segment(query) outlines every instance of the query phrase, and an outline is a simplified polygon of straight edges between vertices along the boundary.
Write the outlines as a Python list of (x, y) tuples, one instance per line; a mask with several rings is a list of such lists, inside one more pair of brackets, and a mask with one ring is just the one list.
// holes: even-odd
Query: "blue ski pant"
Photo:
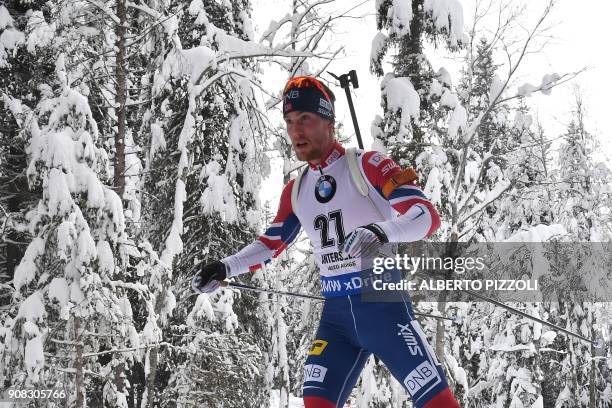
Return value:
[(324, 303), (319, 327), (305, 363), (303, 393), (306, 408), (324, 408), (343, 407), (359, 377), (367, 359), (372, 353), (380, 359), (407, 391), (416, 407), (432, 408), (437, 407), (460, 407), (448, 387), (444, 372), (420, 325), (414, 316), (410, 300), (407, 294), (402, 295), (402, 301), (382, 302), (363, 301), (360, 293), (326, 298)]

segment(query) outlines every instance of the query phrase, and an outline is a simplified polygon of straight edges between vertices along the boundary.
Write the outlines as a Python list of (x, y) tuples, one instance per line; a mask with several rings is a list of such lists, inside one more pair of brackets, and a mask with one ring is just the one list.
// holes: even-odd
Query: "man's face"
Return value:
[(334, 140), (334, 123), (311, 112), (297, 111), (287, 113), (284, 118), (287, 126), (287, 130), (298, 159), (302, 161), (309, 161), (317, 163), (322, 160), (333, 144)]

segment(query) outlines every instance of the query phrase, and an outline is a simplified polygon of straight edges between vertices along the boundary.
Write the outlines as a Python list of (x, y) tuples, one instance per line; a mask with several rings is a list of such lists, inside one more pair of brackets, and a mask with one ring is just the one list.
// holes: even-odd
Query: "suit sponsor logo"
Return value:
[(327, 371), (327, 368), (323, 366), (315, 364), (308, 364), (304, 366), (304, 382), (309, 382), (313, 381), (318, 382), (323, 382)]
[(308, 355), (321, 355), (328, 343), (327, 341), (319, 339), (318, 339), (313, 342), (313, 343), (312, 347), (308, 353)]
[(397, 325), (400, 329), (397, 334), (402, 337), (408, 348), (411, 354), (414, 356), (416, 355), (423, 356), (423, 353), (416, 336), (410, 326), (410, 323), (407, 323), (404, 325), (397, 323)]
[(336, 191), (336, 181), (332, 176), (328, 175), (322, 175), (318, 180), (315, 187), (315, 197), (319, 203), (326, 203), (330, 201), (333, 197)]
[(340, 157), (340, 153), (339, 151), (334, 149), (330, 154), (326, 160), (326, 164), (329, 165)]
[(385, 159), (385, 156), (384, 156), (378, 152), (374, 154), (369, 158), (368, 163), (376, 167)]
[(320, 279), (322, 291), (326, 293), (344, 291), (350, 291), (365, 288), (369, 288), (374, 285), (374, 281), (380, 280), (384, 282), (389, 282), (393, 279), (393, 275), (389, 272), (385, 272), (380, 275), (374, 276), (366, 276), (364, 279), (360, 276), (353, 276), (347, 279), (340, 278), (338, 279)]
[(385, 175), (391, 170), (400, 166), (395, 162), (392, 161), (386, 164), (385, 164), (381, 170), (381, 172), (383, 176)]
[(410, 395), (414, 397), (416, 393), (435, 379), (437, 384), (440, 380), (440, 378), (436, 369), (433, 368), (429, 361), (424, 361), (419, 365), (404, 378), (403, 383)]

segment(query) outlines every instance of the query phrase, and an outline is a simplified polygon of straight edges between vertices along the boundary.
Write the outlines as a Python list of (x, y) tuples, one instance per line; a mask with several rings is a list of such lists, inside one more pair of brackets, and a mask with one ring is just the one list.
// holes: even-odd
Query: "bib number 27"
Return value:
[[(343, 226), (341, 210), (336, 210), (325, 214), (320, 214), (315, 217), (314, 222), (314, 226), (315, 230), (320, 230), (321, 236), (321, 247), (323, 248), (336, 245), (336, 238), (339, 245), (343, 243), (345, 239), (345, 235)], [(333, 221), (337, 238), (329, 237), (329, 226), (332, 221)]]

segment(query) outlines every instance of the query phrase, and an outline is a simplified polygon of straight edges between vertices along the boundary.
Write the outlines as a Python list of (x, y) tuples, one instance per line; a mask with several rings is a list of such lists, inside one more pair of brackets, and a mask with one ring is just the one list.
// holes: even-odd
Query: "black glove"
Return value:
[(225, 264), (219, 261), (214, 261), (207, 264), (203, 264), (199, 273), (192, 278), (192, 289), (198, 293), (209, 293), (215, 291), (220, 285), (220, 281), (226, 280), (227, 273)]

